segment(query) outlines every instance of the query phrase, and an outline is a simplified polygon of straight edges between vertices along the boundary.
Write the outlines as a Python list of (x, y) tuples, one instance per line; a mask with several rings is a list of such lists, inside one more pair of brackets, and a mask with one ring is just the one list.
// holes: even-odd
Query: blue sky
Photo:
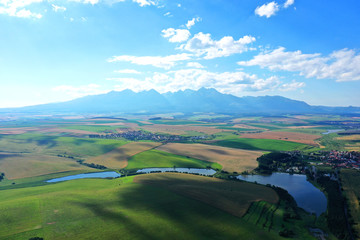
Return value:
[(221, 92), (241, 96), (279, 95), (303, 101), (313, 105), (344, 106), (360, 106), (360, 2), (356, 0), (341, 1), (285, 0), (266, 1), (260, 0), (208, 0), (204, 1), (182, 0), (174, 1), (156, 0), (0, 0), (0, 107), (13, 107), (63, 101), (91, 94), (105, 93), (112, 90), (120, 91), (127, 88), (137, 91), (153, 89), (162, 92), (211, 87)]

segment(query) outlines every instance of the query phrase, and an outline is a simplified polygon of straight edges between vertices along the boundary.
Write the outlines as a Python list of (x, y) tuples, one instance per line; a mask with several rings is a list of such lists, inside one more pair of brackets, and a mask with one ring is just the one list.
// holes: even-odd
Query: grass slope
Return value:
[(128, 160), (128, 165), (125, 169), (137, 169), (155, 167), (174, 167), (174, 166), (178, 167), (201, 168), (205, 168), (210, 167), (215, 169), (219, 169), (223, 168), (219, 164), (210, 162), (202, 161), (194, 158), (182, 156), (177, 155), (157, 150), (154, 149), (137, 154), (132, 157)]
[(229, 181), (215, 178), (201, 177), (189, 174), (187, 175), (175, 173), (160, 173), (156, 174), (149, 174), (136, 176), (134, 180), (137, 182), (161, 187), (177, 193), (200, 201), (225, 211), (235, 216), (242, 217), (246, 212), (252, 202), (263, 200), (273, 203), (278, 203), (279, 198), (276, 192), (270, 188), (265, 187), (261, 185), (251, 184), (245, 182), (233, 181)]
[[(271, 233), (230, 214), (191, 198), (180, 195), (162, 187), (140, 183), (132, 183), (131, 177), (111, 180), (93, 179), (77, 180), (37, 187), (7, 190), (2, 190), (0, 196), (0, 239), (8, 240), (27, 239), (38, 236), (47, 239), (133, 239), (169, 239), (169, 235), (174, 239), (282, 239), (275, 233)], [(243, 192), (244, 197), (249, 193)], [(208, 198), (212, 198), (211, 193)]]
[(342, 169), (340, 175), (342, 184), (349, 208), (349, 213), (351, 217), (351, 221), (353, 224), (352, 226), (355, 231), (357, 238), (359, 238), (360, 236), (360, 176), (358, 171), (354, 170), (346, 169)]

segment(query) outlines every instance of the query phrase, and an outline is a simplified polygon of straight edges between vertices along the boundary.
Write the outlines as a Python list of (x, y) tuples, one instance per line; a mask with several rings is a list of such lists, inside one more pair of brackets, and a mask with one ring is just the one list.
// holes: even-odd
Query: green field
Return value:
[[(268, 231), (209, 205), (158, 186), (132, 182), (132, 177), (111, 180), (91, 179), (76, 180), (43, 186), (6, 190), (2, 190), (0, 196), (0, 239), (28, 239), (32, 237), (42, 237), (46, 239), (159, 239), (169, 239), (169, 235), (174, 239), (272, 239), (281, 239), (277, 233)], [(207, 196), (211, 199), (211, 195)]]
[(252, 150), (277, 151), (287, 151), (300, 150), (304, 150), (312, 148), (311, 146), (304, 144), (286, 141), (269, 139), (258, 139), (240, 138), (236, 138), (230, 139), (229, 137), (229, 139), (217, 141), (212, 143), (212, 144), (225, 147), (237, 148), (241, 149)]
[(174, 167), (174, 166), (178, 167), (201, 168), (205, 168), (210, 167), (214, 169), (221, 169), (222, 167), (220, 164), (211, 162), (204, 161), (189, 157), (181, 156), (161, 151), (153, 149), (153, 150), (146, 151), (135, 155), (128, 160), (128, 164), (126, 169), (136, 169), (156, 167)]
[(22, 134), (18, 135), (0, 136), (0, 151), (18, 153), (37, 153), (54, 155), (63, 154), (72, 155), (76, 157), (84, 157), (101, 155), (129, 142), (128, 141), (107, 139), (94, 139), (70, 137), (63, 137), (38, 134)]
[(353, 170), (343, 169), (340, 174), (341, 178), (342, 186), (344, 190), (344, 193), (346, 197), (349, 210), (349, 213), (351, 217), (350, 221), (353, 225), (352, 226), (358, 238), (360, 237), (360, 178), (359, 171)]

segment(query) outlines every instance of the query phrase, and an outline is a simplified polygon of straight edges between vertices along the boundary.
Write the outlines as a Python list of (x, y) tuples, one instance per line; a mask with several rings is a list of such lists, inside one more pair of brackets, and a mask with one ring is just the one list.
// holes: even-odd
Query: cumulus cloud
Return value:
[(182, 42), (187, 41), (191, 34), (187, 29), (179, 29), (170, 28), (162, 30), (162, 36), (169, 39), (170, 42)]
[(319, 53), (311, 54), (305, 54), (300, 51), (285, 51), (285, 48), (281, 47), (279, 48), (267, 53), (261, 53), (248, 61), (241, 61), (237, 64), (244, 66), (259, 66), (262, 68), (267, 68), (271, 70), (281, 70), (293, 72), (298, 72), (307, 78), (328, 79), (334, 79), (339, 82), (344, 81), (353, 81), (360, 80), (360, 55), (353, 50), (347, 49), (338, 50), (333, 52), (327, 56), (323, 56)]
[(201, 21), (201, 18), (199, 17), (195, 18), (193, 18), (186, 23), (186, 26), (189, 30), (193, 25), (194, 27), (195, 23)]
[(60, 92), (66, 95), (71, 98), (76, 98), (85, 96), (89, 95), (93, 95), (100, 94), (108, 92), (108, 91), (99, 89), (101, 88), (100, 85), (94, 84), (87, 84), (89, 85), (79, 86), (77, 87), (69, 85), (63, 85), (57, 86), (52, 89), (52, 91), (56, 92)]
[(134, 64), (141, 65), (150, 65), (156, 67), (167, 69), (168, 69), (176, 65), (177, 62), (183, 61), (191, 59), (192, 54), (183, 53), (182, 54), (178, 54), (166, 56), (131, 56), (127, 55), (115, 56), (107, 60), (109, 62), (117, 62), (121, 61), (130, 62)]
[(188, 62), (187, 65), (187, 67), (198, 68), (203, 68), (205, 67), (201, 64), (197, 62)]
[(133, 69), (123, 69), (121, 70), (117, 70), (113, 71), (116, 73), (125, 74), (140, 74), (142, 73), (138, 71)]
[(287, 0), (284, 4), (284, 8), (288, 8), (290, 6), (294, 4), (295, 0)]
[(152, 5), (156, 5), (158, 4), (154, 1), (148, 0), (133, 0), (133, 2), (135, 2), (139, 4), (139, 6), (143, 7)]
[(293, 91), (304, 87), (307, 85), (303, 82), (296, 82), (294, 79), (293, 81), (289, 83), (285, 83), (280, 86), (279, 89), (281, 91)]
[(256, 8), (255, 10), (255, 14), (262, 17), (265, 16), (268, 18), (276, 14), (280, 9), (279, 5), (274, 1), (269, 3), (268, 3)]
[(194, 53), (199, 56), (203, 56), (206, 59), (211, 59), (221, 57), (229, 56), (235, 54), (241, 53), (249, 50), (247, 45), (257, 40), (251, 36), (245, 36), (235, 41), (232, 36), (226, 36), (219, 40), (218, 41), (211, 39), (211, 35), (200, 32), (190, 39), (187, 43), (180, 46), (180, 50), (181, 49)]
[(265, 79), (260, 78), (256, 75), (239, 71), (233, 72), (224, 72), (220, 73), (216, 72), (212, 72), (202, 69), (192, 68), (194, 69), (184, 69), (162, 73), (157, 72), (153, 74), (153, 76), (142, 79), (121, 78), (117, 80), (120, 84), (116, 85), (116, 90), (122, 90), (128, 88), (134, 91), (140, 91), (154, 89), (161, 93), (170, 91), (172, 92), (180, 90), (191, 89), (196, 90), (202, 87), (211, 88), (215, 88), (221, 92), (237, 95), (244, 92), (265, 92), (275, 90), (281, 90), (285, 91), (296, 90), (296, 82), (288, 84), (280, 81), (278, 77), (274, 76)]
[(35, 13), (25, 8), (32, 4), (36, 3), (40, 3), (44, 0), (25, 0), (21, 1), (15, 0), (4, 0), (0, 1), (0, 14), (3, 14), (15, 17), (24, 18), (35, 18), (39, 19), (42, 18), (42, 14), (38, 13)]

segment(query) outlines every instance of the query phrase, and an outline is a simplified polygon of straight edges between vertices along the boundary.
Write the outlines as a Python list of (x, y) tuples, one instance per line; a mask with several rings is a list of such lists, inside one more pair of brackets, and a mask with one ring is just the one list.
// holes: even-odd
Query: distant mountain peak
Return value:
[(46, 104), (28, 107), (8, 109), (2, 109), (0, 112), (43, 113), (51, 114), (54, 113), (94, 113), (98, 114), (107, 113), (154, 113), (179, 112), (189, 113), (198, 112), (207, 112), (231, 114), (269, 114), (294, 113), (298, 114), (311, 113), (360, 113), (360, 107), (333, 107), (311, 106), (304, 102), (290, 99), (281, 96), (239, 97), (229, 94), (223, 94), (213, 88), (207, 88), (203, 87), (196, 90), (187, 89), (174, 92), (169, 92), (161, 94), (153, 89), (142, 91), (137, 93), (129, 89), (125, 89), (121, 91), (112, 91), (105, 94), (87, 96), (66, 102)]

